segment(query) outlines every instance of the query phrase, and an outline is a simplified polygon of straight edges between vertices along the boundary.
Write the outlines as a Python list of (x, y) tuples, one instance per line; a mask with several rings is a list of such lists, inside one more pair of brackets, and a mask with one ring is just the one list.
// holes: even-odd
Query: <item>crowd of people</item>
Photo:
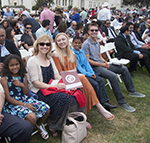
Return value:
[[(147, 96), (136, 91), (132, 78), (134, 78), (133, 71), (136, 71), (138, 61), (141, 66), (146, 68), (150, 75), (150, 11), (145, 8), (137, 10), (131, 10), (127, 9), (125, 13), (118, 10), (113, 10), (108, 8), (108, 3), (106, 2), (98, 8), (90, 10), (86, 10), (83, 8), (79, 9), (75, 7), (68, 11), (58, 6), (53, 10), (48, 8), (47, 3), (43, 2), (41, 6), (42, 10), (38, 13), (34, 15), (30, 15), (27, 9), (16, 14), (11, 11), (9, 7), (6, 7), (6, 11), (1, 10), (0, 43), (0, 71), (1, 75), (0, 94), (0, 137), (11, 137), (11, 143), (29, 143), (34, 125), (43, 139), (47, 140), (50, 134), (53, 136), (58, 136), (58, 131), (62, 131), (67, 119), (68, 113), (77, 111), (87, 114), (92, 107), (96, 106), (98, 113), (108, 120), (112, 120), (116, 117), (109, 110), (114, 109), (118, 106), (110, 104), (108, 95), (105, 86), (104, 79), (108, 79), (112, 88), (114, 94), (119, 106), (128, 112), (134, 112), (137, 110), (128, 104), (119, 85), (117, 74), (121, 74), (123, 80), (130, 97), (144, 97)], [(70, 91), (65, 91), (66, 85), (62, 82), (60, 73), (63, 71), (71, 71), (76, 71), (82, 83), (83, 87), (79, 89), (75, 89)], [(101, 47), (110, 42), (113, 42), (117, 51), (109, 51), (111, 55), (119, 59), (124, 58), (130, 61), (128, 69), (125, 65), (117, 65), (109, 63), (108, 57), (105, 53), (101, 54)], [(47, 120), (49, 134), (43, 124)], [(91, 124), (87, 121), (86, 126), (88, 129), (92, 128)], [(14, 36), (20, 34), (22, 35), (20, 41)], [(50, 83), (54, 80), (60, 80), (56, 85)], [(30, 50), (32, 51), (32, 56), (28, 55)], [(80, 96), (77, 100), (76, 95)], [(22, 54), (23, 52), (28, 54)]]

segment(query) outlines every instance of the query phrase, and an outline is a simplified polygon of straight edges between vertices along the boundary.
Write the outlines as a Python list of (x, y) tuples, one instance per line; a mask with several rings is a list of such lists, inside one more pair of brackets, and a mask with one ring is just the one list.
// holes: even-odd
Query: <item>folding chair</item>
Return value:
[(18, 43), (21, 39), (22, 34), (18, 34), (16, 36), (15, 34), (15, 38), (17, 39)]
[[(105, 46), (101, 46), (101, 53), (107, 52), (106, 53), (106, 54), (109, 60), (109, 64), (110, 63), (117, 65), (127, 65), (130, 61), (126, 59), (123, 59), (123, 58), (119, 60), (120, 59), (115, 58), (111, 58), (110, 54), (109, 53), (110, 50), (114, 50), (117, 54), (117, 51), (113, 42), (111, 43), (106, 43)], [(122, 84), (122, 81), (120, 77), (122, 75), (118, 74), (117, 75), (119, 80)], [(107, 84), (109, 85), (108, 82)]]

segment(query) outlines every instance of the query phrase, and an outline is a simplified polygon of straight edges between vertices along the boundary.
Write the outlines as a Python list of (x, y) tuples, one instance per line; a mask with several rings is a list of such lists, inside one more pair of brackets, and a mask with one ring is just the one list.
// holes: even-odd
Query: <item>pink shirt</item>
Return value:
[(54, 13), (47, 8), (46, 8), (41, 12), (40, 17), (40, 21), (43, 21), (45, 19), (49, 19), (50, 21), (50, 25), (51, 23), (50, 29), (51, 33), (53, 33), (53, 29), (54, 19)]

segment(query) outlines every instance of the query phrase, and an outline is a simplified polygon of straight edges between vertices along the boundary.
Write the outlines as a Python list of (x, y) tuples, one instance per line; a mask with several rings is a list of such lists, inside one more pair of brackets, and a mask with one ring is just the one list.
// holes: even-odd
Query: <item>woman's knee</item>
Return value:
[(32, 125), (34, 125), (36, 123), (37, 119), (36, 115), (34, 113), (30, 113), (26, 116), (26, 120)]

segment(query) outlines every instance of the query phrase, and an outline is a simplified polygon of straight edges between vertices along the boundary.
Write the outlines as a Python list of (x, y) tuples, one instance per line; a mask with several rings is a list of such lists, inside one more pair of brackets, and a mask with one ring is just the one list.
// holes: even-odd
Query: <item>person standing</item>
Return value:
[(40, 15), (40, 19), (41, 23), (44, 19), (49, 19), (51, 23), (50, 30), (52, 34), (53, 32), (53, 27), (55, 15), (54, 14), (51, 10), (48, 9), (47, 4), (48, 3), (44, 2), (42, 4), (43, 10)]
[(6, 16), (9, 21), (9, 19), (12, 15), (15, 19), (13, 12), (11, 11), (10, 11), (9, 7), (6, 7), (6, 12), (4, 12), (4, 16)]
[(111, 13), (109, 9), (108, 8), (108, 4), (109, 6), (108, 2), (103, 2), (105, 3), (101, 6), (103, 7), (98, 13), (97, 19), (101, 21), (103, 24), (105, 20), (109, 19), (109, 21), (111, 17)]

